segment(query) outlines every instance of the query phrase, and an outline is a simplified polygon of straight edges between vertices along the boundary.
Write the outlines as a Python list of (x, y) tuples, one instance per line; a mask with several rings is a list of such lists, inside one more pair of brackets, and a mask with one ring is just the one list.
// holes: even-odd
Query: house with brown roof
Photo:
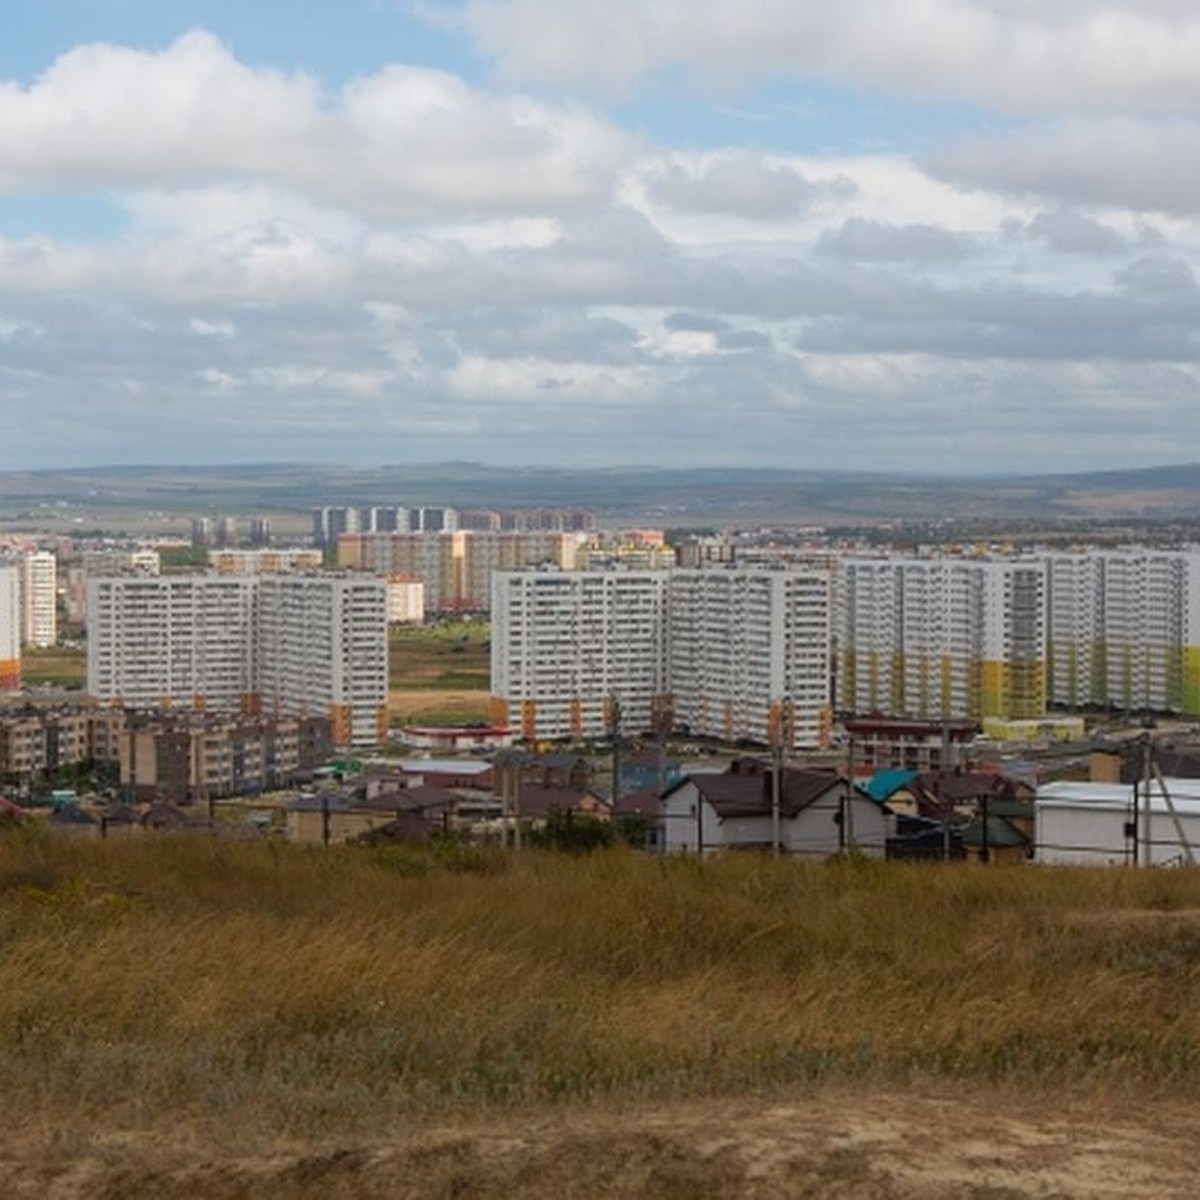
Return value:
[[(660, 848), (665, 852), (705, 853), (730, 848), (770, 849), (773, 844), (774, 767), (754, 759), (738, 759), (722, 774), (688, 776), (666, 792), (662, 799)], [(883, 857), (890, 826), (889, 809), (836, 773), (785, 766), (780, 777), (779, 804), (779, 840), (783, 853), (821, 858), (851, 850), (873, 857)]]

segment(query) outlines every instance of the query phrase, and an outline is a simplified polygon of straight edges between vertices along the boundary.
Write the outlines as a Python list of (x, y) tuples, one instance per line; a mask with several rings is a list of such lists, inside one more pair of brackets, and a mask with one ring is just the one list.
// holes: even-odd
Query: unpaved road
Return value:
[(1014, 1098), (916, 1095), (865, 1090), (761, 1102), (716, 1100), (647, 1108), (510, 1113), (400, 1131), (392, 1137), (303, 1145), (222, 1146), (194, 1136), (109, 1134), (84, 1137), (61, 1129), (48, 1134), (0, 1135), (0, 1200), (341, 1200), (475, 1198), (528, 1200), (617, 1197), (675, 1200), (868, 1197), (874, 1200), (1007, 1200), (1070, 1197), (1200, 1197), (1200, 1164), (1194, 1115), (1186, 1106), (1134, 1107), (1043, 1101), (1038, 1112)]

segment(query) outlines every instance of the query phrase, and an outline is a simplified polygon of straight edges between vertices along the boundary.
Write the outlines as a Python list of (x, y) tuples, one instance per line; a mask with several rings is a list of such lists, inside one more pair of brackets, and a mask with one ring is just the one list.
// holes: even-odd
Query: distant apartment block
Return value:
[(223, 711), (250, 711), (256, 703), (256, 583), (255, 579), (206, 575), (173, 575), (157, 577), (101, 577), (88, 582), (88, 692), (98, 699), (136, 708), (177, 707)]
[(23, 709), (19, 711), (0, 711), (0, 777), (26, 782), (62, 767), (93, 763), (117, 762), (119, 737), (126, 724), (123, 711), (92, 706), (72, 706), (43, 709)]
[(841, 560), (837, 577), (839, 662), (838, 671), (839, 708), (854, 714), (879, 713), (922, 720), (979, 720), (986, 717), (1027, 718), (1042, 716), (1046, 706), (1046, 569), (1044, 561), (1030, 559), (889, 558)]
[(547, 532), (518, 533), (512, 532), (460, 531), (429, 533), (364, 533), (343, 535), (338, 541), (338, 566), (344, 569), (364, 571), (383, 577), (401, 575), (420, 580), (424, 586), (424, 603), (427, 612), (442, 613), (488, 610), (491, 600), (491, 580), (494, 572), (544, 566), (571, 569), (576, 565), (576, 553), (584, 535)]
[(107, 575), (137, 575), (158, 576), (161, 570), (161, 558), (158, 550), (151, 548), (138, 548), (126, 550), (87, 551), (78, 560), (67, 565), (63, 573), (63, 614), (67, 624), (76, 627), (86, 625), (87, 609), (87, 586), (89, 578)]
[(178, 804), (275, 789), (310, 780), (316, 769), (328, 759), (332, 747), (328, 717), (272, 718), (188, 713), (166, 715), (133, 715), (115, 737), (113, 760), (118, 766), (120, 783), (127, 799)]
[(386, 586), (383, 580), (360, 576), (277, 575), (259, 577), (256, 656), (263, 711), (273, 715), (328, 715), (333, 743), (339, 746), (369, 746), (384, 742), (387, 732), (388, 664)]
[(477, 508), (460, 510), (443, 506), (424, 506), (372, 505), (363, 507), (325, 506), (312, 509), (313, 544), (324, 549), (334, 549), (340, 536), (347, 533), (448, 533), (461, 531), (478, 532), (539, 532), (576, 533), (592, 531), (596, 520), (591, 512), (574, 509), (513, 509), (497, 510)]
[(37, 648), (45, 648), (55, 645), (58, 639), (57, 628), (57, 561), (54, 552), (26, 551), (22, 560), (22, 640), (25, 645)]
[(323, 564), (323, 556), (320, 550), (308, 547), (290, 548), (272, 548), (230, 549), (214, 549), (209, 551), (207, 557), (209, 569), (223, 575), (240, 574), (274, 574), (299, 571), (319, 570)]
[(698, 735), (731, 742), (744, 739), (773, 744), (780, 738), (789, 749), (827, 745), (832, 731), (831, 684), (831, 576), (823, 571), (787, 570), (702, 569), (671, 572), (668, 599), (668, 675), (674, 721)]
[(405, 575), (389, 575), (386, 580), (387, 590), (387, 624), (421, 624), (425, 618), (424, 584), (414, 577)]
[(199, 711), (276, 716), (323, 716), (330, 720), (334, 742), (340, 746), (377, 744), (386, 732), (387, 681), (386, 592), (383, 580), (331, 575), (226, 576), (207, 574), (153, 578), (117, 577), (95, 579), (89, 584), (88, 691), (97, 699), (136, 708), (188, 708)]
[(20, 568), (16, 565), (0, 563), (0, 692), (19, 691), (21, 682), (20, 659), (22, 621)]
[(622, 729), (633, 733), (650, 729), (667, 704), (666, 606), (668, 577), (667, 572), (498, 571), (493, 578), (491, 670), (494, 725), (512, 725), (526, 740), (606, 737), (619, 714)]
[(1068, 707), (1113, 706), (1128, 710), (1150, 709), (1200, 715), (1200, 551), (1170, 551), (1136, 548), (1124, 550), (1048, 556), (1048, 690), (1050, 702)]
[(792, 748), (824, 745), (830, 733), (830, 580), (827, 573), (798, 571), (615, 571), (496, 573), (492, 617), (492, 680), (495, 722), (512, 724), (527, 739), (600, 737), (609, 732), (618, 704), (622, 728), (630, 734), (653, 730), (666, 721), (699, 737), (766, 742), (781, 738)]

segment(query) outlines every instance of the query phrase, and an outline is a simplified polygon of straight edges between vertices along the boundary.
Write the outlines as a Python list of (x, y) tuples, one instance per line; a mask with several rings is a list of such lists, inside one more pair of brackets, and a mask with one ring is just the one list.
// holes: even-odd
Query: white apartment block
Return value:
[(614, 698), (619, 706), (621, 728), (630, 733), (650, 729), (666, 698), (666, 572), (592, 572), (528, 571), (494, 573), (492, 580), (492, 630), (491, 669), (494, 724), (513, 724), (525, 739), (599, 738), (611, 732)]
[(384, 581), (362, 576), (277, 575), (261, 577), (258, 581), (257, 651), (259, 684), (263, 704), (275, 716), (329, 715), (333, 744), (340, 746), (371, 746), (387, 739), (388, 662), (386, 588)]
[(668, 677), (674, 721), (699, 736), (773, 743), (781, 737), (789, 750), (827, 745), (832, 729), (831, 690), (831, 577), (827, 571), (716, 568), (671, 572), (668, 601)]
[(20, 658), (22, 623), (21, 594), (21, 573), (18, 565), (0, 563), (0, 692), (18, 691), (20, 687)]
[(22, 560), (23, 643), (40, 649), (52, 646), (57, 642), (57, 558), (51, 551), (26, 551)]
[(332, 576), (224, 576), (209, 574), (153, 578), (119, 577), (93, 579), (89, 584), (88, 691), (97, 699), (134, 707), (188, 707), (199, 710), (293, 716), (329, 716), (336, 745), (376, 745), (386, 731), (387, 669), (385, 586), (381, 580)]
[(387, 592), (387, 624), (422, 624), (425, 616), (424, 584), (419, 580), (409, 576), (397, 575), (389, 575), (386, 580)]
[(255, 708), (255, 589), (253, 580), (202, 575), (96, 577), (88, 583), (88, 692), (97, 699), (136, 708), (185, 706), (198, 710), (251, 711)]
[(581, 572), (542, 571), (500, 572), (494, 576), (492, 611), (492, 683), (497, 723), (512, 723), (526, 739), (601, 737), (611, 731), (613, 701), (619, 703), (622, 730), (633, 735), (653, 729), (665, 717), (699, 736), (767, 742), (779, 734), (794, 748), (824, 744), (830, 731), (830, 581), (827, 573), (804, 571), (656, 571), (616, 570)]
[(844, 559), (839, 563), (837, 586), (840, 708), (857, 714), (877, 713), (928, 720), (1038, 717), (1044, 713), (1046, 701), (1046, 566), (1035, 559), (969, 559), (943, 558)]
[(1130, 710), (1147, 709), (1200, 715), (1200, 551), (1179, 551), (1133, 548), (1127, 550), (1055, 555), (1048, 559), (1049, 575), (1050, 701), (1068, 706), (1111, 705)]

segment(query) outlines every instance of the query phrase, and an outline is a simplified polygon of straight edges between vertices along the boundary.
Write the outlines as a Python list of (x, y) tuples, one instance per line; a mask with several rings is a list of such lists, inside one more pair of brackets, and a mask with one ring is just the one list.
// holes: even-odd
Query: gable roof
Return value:
[[(748, 773), (732, 770), (722, 775), (700, 775), (688, 777), (685, 781), (693, 783), (702, 797), (722, 819), (770, 815), (772, 810), (772, 768), (764, 770), (754, 769)], [(832, 772), (785, 767), (781, 777), (779, 809), (782, 818), (791, 819), (833, 790), (844, 786), (844, 778)]]
[(867, 794), (880, 803), (885, 802), (897, 791), (907, 787), (917, 778), (919, 773), (915, 769), (890, 768), (879, 770), (863, 787)]

